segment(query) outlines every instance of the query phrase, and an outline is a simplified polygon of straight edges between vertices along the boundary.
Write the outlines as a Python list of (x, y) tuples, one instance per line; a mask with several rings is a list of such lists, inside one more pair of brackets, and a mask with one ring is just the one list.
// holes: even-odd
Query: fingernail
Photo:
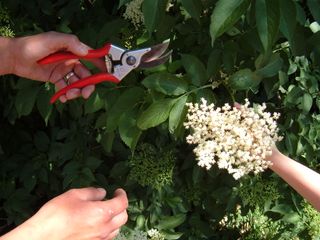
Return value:
[(83, 55), (84, 55), (88, 54), (88, 50), (90, 49), (88, 46), (83, 43), (81, 43), (78, 48), (79, 52)]

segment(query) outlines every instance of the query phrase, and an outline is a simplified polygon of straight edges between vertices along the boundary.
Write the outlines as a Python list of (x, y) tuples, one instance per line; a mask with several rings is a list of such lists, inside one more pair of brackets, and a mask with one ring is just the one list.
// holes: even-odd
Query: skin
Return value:
[(314, 208), (320, 211), (320, 189), (319, 185), (320, 181), (320, 174), (290, 158), (281, 153), (278, 149), (274, 148), (271, 156), (266, 159), (273, 163), (270, 168), (292, 187), (302, 196), (313, 205)]
[(106, 195), (106, 190), (99, 188), (84, 188), (82, 189), (73, 189), (55, 198), (48, 202), (33, 216), (25, 222), (10, 232), (0, 238), (0, 240), (16, 240), (25, 239), (27, 235), (29, 240), (35, 240), (109, 240), (114, 238), (118, 233), (121, 226), (126, 223), (128, 217), (126, 210), (128, 203), (126, 193), (121, 189), (116, 190), (112, 199), (108, 200), (103, 200)]
[[(104, 200), (106, 196), (106, 190), (99, 188), (83, 188), (81, 189), (73, 189), (56, 197), (48, 202), (33, 216), (22, 224), (17, 227), (0, 238), (0, 240), (19, 240), (23, 239), (36, 240), (109, 240), (114, 238), (118, 233), (121, 226), (126, 223), (128, 217), (126, 210), (128, 206), (128, 200), (125, 191), (121, 189), (116, 190), (112, 199)], [(50, 82), (54, 84), (58, 90), (66, 86), (63, 77), (71, 71), (76, 74), (69, 79), (71, 83), (77, 81), (90, 75), (89, 70), (77, 60), (69, 60), (47, 65), (39, 65), (37, 61), (53, 53), (60, 51), (69, 51), (77, 55), (82, 56), (86, 55), (90, 48), (81, 42), (76, 36), (54, 32), (49, 32), (36, 35), (18, 38), (0, 38), (0, 75), (12, 74), (29, 79), (45, 82)], [(62, 103), (81, 96), (86, 99), (94, 90), (94, 86), (88, 86), (82, 89), (72, 89), (65, 94), (59, 98)], [(99, 68), (105, 71), (104, 62), (100, 59), (91, 61)]]
[[(69, 51), (77, 55), (82, 56), (86, 55), (90, 47), (81, 42), (77, 37), (73, 35), (54, 32), (48, 32), (30, 36), (15, 38), (0, 38), (0, 62), (3, 63), (0, 67), (0, 75), (8, 74), (12, 74), (29, 79), (45, 82), (50, 82), (54, 84), (58, 90), (66, 86), (66, 83), (63, 77), (70, 72), (72, 71), (76, 74), (70, 78), (70, 83), (74, 82), (91, 75), (90, 71), (78, 60), (71, 60), (61, 61), (57, 63), (45, 65), (38, 64), (37, 61), (53, 53), (60, 51)], [(59, 98), (62, 103), (81, 96), (86, 99), (93, 93), (95, 89), (93, 85), (80, 89), (71, 89), (64, 95)], [(103, 60), (99, 59), (96, 59), (91, 61), (99, 68), (105, 71)]]
[[(320, 212), (320, 189), (319, 185), (320, 181), (320, 174), (301, 164), (287, 156), (283, 154), (275, 147), (274, 147), (270, 156), (265, 159), (273, 163), (269, 168), (277, 174), (293, 188), (303, 197), (316, 209)], [(234, 106), (240, 110), (241, 105), (239, 103), (235, 103)]]

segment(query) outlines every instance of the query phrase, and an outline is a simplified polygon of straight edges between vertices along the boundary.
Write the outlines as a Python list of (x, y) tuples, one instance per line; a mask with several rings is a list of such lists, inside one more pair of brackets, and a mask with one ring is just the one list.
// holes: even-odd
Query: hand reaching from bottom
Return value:
[(23, 239), (36, 240), (44, 239), (49, 240), (111, 240), (117, 235), (121, 226), (127, 222), (127, 214), (126, 210), (128, 203), (126, 193), (121, 189), (116, 190), (113, 198), (109, 200), (104, 200), (106, 193), (105, 189), (87, 188), (81, 189), (73, 189), (53, 199), (44, 205), (34, 216), (12, 231), (0, 238), (0, 240), (19, 240)]

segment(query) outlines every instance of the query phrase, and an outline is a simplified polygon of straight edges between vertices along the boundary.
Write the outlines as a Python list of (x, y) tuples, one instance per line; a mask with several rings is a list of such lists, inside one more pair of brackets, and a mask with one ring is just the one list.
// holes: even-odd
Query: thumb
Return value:
[(85, 188), (77, 189), (78, 193), (77, 194), (79, 198), (85, 201), (99, 201), (104, 199), (106, 195), (106, 190), (102, 188), (98, 188), (88, 187), (90, 188)]

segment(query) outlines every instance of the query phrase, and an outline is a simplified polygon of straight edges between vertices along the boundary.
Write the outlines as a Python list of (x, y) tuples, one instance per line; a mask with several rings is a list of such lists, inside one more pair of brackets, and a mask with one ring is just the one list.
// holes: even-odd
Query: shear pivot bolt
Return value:
[(126, 61), (128, 65), (134, 65), (136, 62), (136, 58), (133, 56), (128, 56), (126, 60)]

